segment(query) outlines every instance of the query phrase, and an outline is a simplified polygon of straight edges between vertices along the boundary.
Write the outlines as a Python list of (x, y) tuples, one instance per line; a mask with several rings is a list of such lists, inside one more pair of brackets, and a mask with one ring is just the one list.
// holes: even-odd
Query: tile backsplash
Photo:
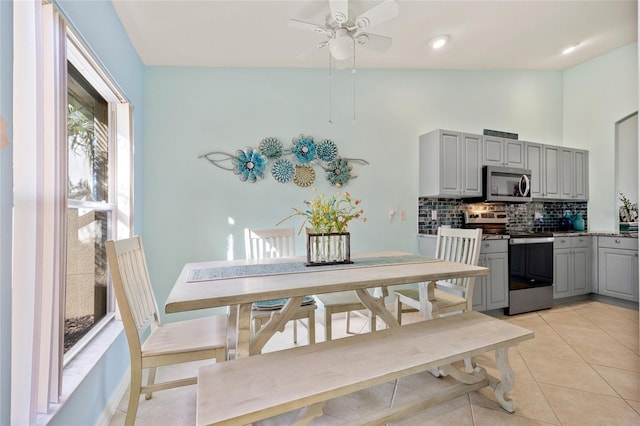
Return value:
[[(421, 197), (418, 201), (418, 233), (434, 234), (439, 226), (446, 225), (453, 227), (463, 227), (463, 212), (467, 210), (506, 210), (509, 219), (508, 228), (512, 232), (544, 231), (551, 232), (560, 230), (560, 223), (565, 211), (569, 211), (573, 214), (582, 213), (585, 224), (585, 229), (588, 229), (587, 202), (553, 201), (535, 201), (528, 203), (509, 204), (493, 203), (467, 203), (462, 199), (435, 198)], [(432, 219), (434, 210), (436, 218)]]

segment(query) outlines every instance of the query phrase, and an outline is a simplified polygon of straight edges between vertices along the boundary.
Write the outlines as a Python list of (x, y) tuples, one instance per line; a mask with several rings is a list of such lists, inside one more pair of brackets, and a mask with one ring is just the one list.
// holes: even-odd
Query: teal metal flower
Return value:
[(331, 162), (336, 158), (338, 153), (338, 149), (336, 145), (333, 141), (328, 139), (324, 139), (318, 144), (317, 149), (317, 156), (321, 161), (326, 162)]
[(291, 181), (295, 172), (294, 165), (290, 160), (282, 158), (275, 161), (271, 169), (272, 174), (276, 181), (282, 183), (286, 183)]
[(336, 187), (340, 187), (348, 183), (352, 176), (351, 175), (352, 166), (349, 165), (348, 161), (340, 158), (338, 158), (330, 163), (327, 168), (327, 172), (326, 177), (329, 182)]
[(233, 170), (235, 174), (239, 175), (242, 181), (248, 181), (254, 183), (258, 178), (263, 179), (267, 160), (265, 156), (261, 154), (259, 150), (256, 150), (248, 146), (245, 150), (240, 150), (236, 151), (236, 156), (233, 160), (234, 169)]
[(273, 137), (267, 137), (262, 140), (259, 146), (261, 153), (269, 159), (273, 159), (280, 158), (283, 153), (283, 146), (281, 142), (277, 138)]
[(297, 161), (302, 164), (306, 164), (312, 161), (316, 156), (316, 145), (312, 136), (305, 136), (301, 134), (298, 138), (293, 138), (293, 143), (292, 152), (296, 158)]

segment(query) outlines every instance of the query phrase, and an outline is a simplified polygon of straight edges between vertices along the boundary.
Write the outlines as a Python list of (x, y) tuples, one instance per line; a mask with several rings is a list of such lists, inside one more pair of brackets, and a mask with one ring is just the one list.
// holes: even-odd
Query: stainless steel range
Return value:
[(509, 232), (508, 225), (508, 214), (504, 211), (485, 211), (477, 212), (464, 212), (464, 226), (468, 228), (483, 228), (483, 234), (500, 234), (509, 235), (509, 305), (505, 310), (506, 314), (511, 315), (551, 308), (553, 304), (553, 234), (549, 233), (519, 232)]
[(551, 308), (553, 304), (553, 235), (545, 233), (522, 234), (510, 235), (509, 246), (509, 305), (505, 313), (511, 315)]

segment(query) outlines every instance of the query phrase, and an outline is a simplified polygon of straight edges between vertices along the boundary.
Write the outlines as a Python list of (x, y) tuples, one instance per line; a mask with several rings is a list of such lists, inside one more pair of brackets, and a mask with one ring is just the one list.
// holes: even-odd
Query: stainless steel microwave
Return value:
[(528, 202), (532, 200), (531, 195), (531, 171), (526, 169), (503, 167), (485, 166), (483, 169), (483, 200), (489, 202)]

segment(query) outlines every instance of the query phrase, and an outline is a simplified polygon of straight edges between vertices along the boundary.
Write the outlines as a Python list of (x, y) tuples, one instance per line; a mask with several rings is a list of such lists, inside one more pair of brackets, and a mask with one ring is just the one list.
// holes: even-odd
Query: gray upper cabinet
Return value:
[(512, 139), (489, 136), (483, 136), (483, 158), (482, 164), (485, 166), (498, 166), (524, 168), (525, 164), (525, 157), (524, 142)]
[(419, 140), (419, 192), (421, 196), (478, 197), (482, 195), (482, 170), (481, 166), (482, 136), (473, 134), (443, 130), (435, 130), (421, 136)]
[(562, 199), (561, 190), (561, 147), (529, 142), (525, 142), (525, 168), (531, 170), (531, 192), (533, 198)]
[(560, 191), (562, 199), (588, 200), (588, 153), (587, 151), (570, 148), (562, 148), (560, 154), (560, 164), (561, 180)]

